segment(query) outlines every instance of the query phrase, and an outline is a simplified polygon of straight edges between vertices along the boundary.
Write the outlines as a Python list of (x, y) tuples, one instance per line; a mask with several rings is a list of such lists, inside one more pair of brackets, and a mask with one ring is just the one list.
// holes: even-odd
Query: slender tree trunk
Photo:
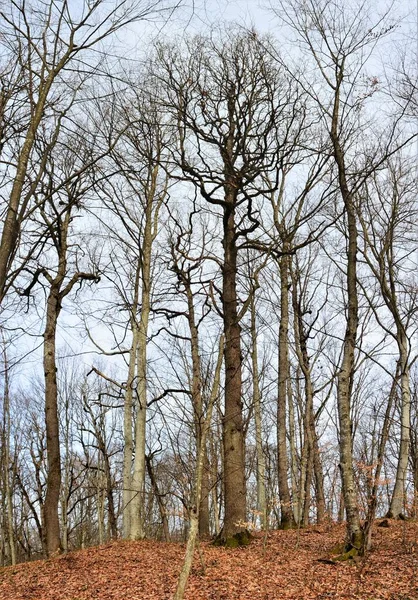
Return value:
[(293, 511), (295, 523), (299, 524), (301, 516), (302, 488), (301, 488), (299, 479), (302, 480), (304, 474), (303, 469), (303, 449), (300, 463), (301, 468), (300, 479), (298, 476), (298, 460), (296, 442), (296, 432), (295, 411), (293, 391), (290, 382), (290, 371), (288, 376), (289, 384), (287, 390), (288, 409), (289, 415), (288, 419), (289, 427), (289, 439), (290, 461), (290, 467), (291, 483)]
[(362, 551), (364, 539), (360, 521), (353, 467), (353, 448), (351, 414), (351, 400), (354, 374), (355, 358), (355, 350), (359, 320), (358, 313), (357, 264), (358, 237), (355, 204), (347, 183), (345, 161), (338, 130), (340, 117), (340, 88), (343, 76), (339, 72), (335, 92), (331, 130), (331, 137), (334, 153), (334, 158), (338, 169), (339, 187), (344, 204), (347, 221), (347, 299), (348, 299), (346, 328), (344, 337), (342, 362), (337, 378), (337, 401), (340, 431), (340, 466), (344, 501), (347, 520), (348, 537), (352, 546)]
[[(155, 181), (146, 204), (145, 223), (142, 245), (142, 276), (141, 311), (138, 332), (137, 363), (137, 373), (138, 383), (137, 388), (135, 432), (135, 452), (132, 481), (132, 486), (130, 539), (140, 539), (144, 537), (145, 475), (146, 468), (145, 459), (146, 431), (147, 397), (147, 359), (148, 327), (151, 303), (151, 265), (153, 234), (153, 204), (155, 192)], [(158, 171), (154, 171), (155, 179)]]
[(356, 255), (357, 247), (355, 217), (350, 213), (348, 216), (349, 228), (347, 280), (348, 290), (348, 317), (344, 343), (342, 364), (337, 379), (338, 385), (337, 392), (338, 410), (340, 429), (340, 463), (343, 495), (346, 513), (349, 538), (354, 547), (361, 549), (363, 544), (353, 466), (353, 450), (351, 412), (351, 399), (354, 371), (355, 347), (358, 322), (358, 308), (356, 274)]
[(10, 552), (10, 558), (12, 566), (16, 564), (16, 549), (14, 531), (13, 518), (14, 514), (13, 507), (12, 487), (10, 483), (10, 398), (9, 367), (7, 357), (5, 342), (2, 331), (3, 342), (4, 370), (3, 419), (4, 458), (5, 506), (5, 511), (7, 523), (8, 541)]
[(413, 464), (413, 483), (414, 487), (413, 508), (412, 517), (416, 519), (417, 519), (418, 515), (418, 458), (416, 454), (415, 457)]
[(411, 405), (410, 382), (408, 359), (408, 345), (406, 335), (402, 332), (398, 332), (399, 355), (400, 375), (401, 397), (401, 436), (398, 463), (395, 483), (389, 511), (389, 515), (394, 518), (398, 518), (404, 515), (405, 497), (405, 487), (407, 474), (409, 455), (410, 434), (411, 420)]
[(131, 312), (131, 324), (132, 340), (129, 357), (128, 373), (127, 384), (124, 403), (124, 438), (123, 461), (123, 472), (122, 517), (123, 537), (126, 539), (130, 538), (131, 532), (131, 511), (132, 489), (132, 469), (133, 447), (133, 394), (137, 359), (138, 339), (138, 330), (137, 317), (139, 286), (140, 268), (138, 264), (135, 279), (134, 297)]
[(385, 413), (383, 425), (381, 433), (377, 456), (377, 464), (373, 479), (373, 483), (369, 498), (368, 499), (368, 509), (364, 527), (365, 545), (365, 549), (369, 550), (371, 546), (371, 537), (372, 527), (375, 517), (378, 498), (378, 491), (380, 483), (380, 478), (383, 465), (386, 445), (389, 437), (391, 416), (392, 408), (396, 394), (397, 381), (398, 377), (398, 369), (393, 380)]
[(164, 540), (168, 542), (170, 541), (169, 525), (167, 511), (161, 495), (152, 465), (150, 457), (146, 455), (146, 463), (148, 475), (149, 476), (154, 495), (157, 501), (162, 522)]
[(256, 318), (255, 301), (253, 296), (251, 302), (251, 339), (252, 341), (251, 352), (253, 387), (253, 398), (255, 425), (256, 447), (257, 469), (257, 509), (260, 513), (260, 517), (262, 528), (265, 529), (267, 525), (267, 512), (265, 482), (265, 461), (262, 443), (262, 420), (261, 401), (258, 362)]
[(210, 468), (207, 448), (206, 446), (202, 477), (201, 494), (201, 498), (199, 514), (199, 526), (198, 530), (200, 539), (207, 538), (210, 536), (210, 516), (209, 505), (210, 487), (209, 476)]
[[(278, 395), (277, 418), (277, 439), (278, 461), (278, 473), (279, 495), (281, 511), (281, 528), (286, 529), (293, 527), (295, 525), (288, 479), (288, 466), (286, 426), (286, 406), (287, 390), (289, 371), (289, 350), (288, 346), (289, 324), (289, 256), (285, 254), (281, 257), (279, 265), (281, 287), (280, 300), (279, 352), (278, 375)], [(287, 249), (284, 245), (285, 253)]]
[[(215, 448), (214, 437), (212, 432), (209, 432), (209, 439), (210, 455), (211, 459), (209, 467), (210, 467), (210, 475), (211, 497), (212, 512), (213, 514), (214, 532), (217, 538), (220, 534), (221, 530), (219, 514), (218, 489), (218, 454)], [(221, 435), (216, 438), (220, 440)]]
[[(303, 459), (305, 474), (304, 479), (301, 478), (301, 494), (303, 494), (304, 502), (302, 520), (303, 525), (307, 525), (309, 521), (309, 517), (311, 501), (311, 488), (314, 470), (318, 476), (317, 470), (320, 469), (319, 455), (315, 456), (317, 449), (313, 401), (314, 395), (311, 373), (310, 356), (309, 358), (307, 343), (308, 336), (305, 330), (300, 300), (298, 297), (297, 276), (291, 267), (292, 281), (292, 301), (294, 316), (295, 346), (300, 368), (303, 374), (304, 382), (305, 399), (303, 420), (304, 430), (304, 447), (303, 451), (304, 455)], [(315, 460), (318, 462), (315, 469)]]
[(105, 479), (105, 492), (107, 500), (108, 514), (108, 520), (110, 533), (110, 537), (115, 540), (118, 536), (117, 525), (117, 521), (114, 501), (112, 479), (111, 467), (108, 453), (107, 453), (105, 445), (105, 438), (103, 438), (104, 445), (103, 460), (103, 464)]
[[(189, 277), (178, 271), (180, 277), (185, 289), (187, 298), (188, 310), (187, 316), (190, 330), (192, 365), (192, 396), (194, 415), (194, 424), (196, 443), (196, 447), (200, 449), (203, 417), (201, 357), (200, 359), (199, 338), (199, 334), (195, 318), (194, 300)], [(201, 487), (198, 530), (200, 537), (208, 537), (210, 533), (209, 528), (209, 469), (207, 451), (206, 445), (204, 451), (204, 462), (203, 466)]]
[(200, 443), (198, 450), (194, 489), (194, 504), (189, 511), (190, 524), (185, 556), (174, 597), (174, 600), (183, 600), (185, 590), (192, 565), (195, 546), (198, 535), (199, 511), (201, 497), (201, 488), (204, 465), (206, 452), (205, 451), (207, 438), (212, 418), (212, 413), (214, 404), (219, 393), (220, 383), (220, 379), (223, 356), (223, 337), (220, 338), (218, 357), (213, 386), (208, 404), (207, 413), (205, 418), (202, 422), (202, 427)]
[(304, 501), (302, 520), (302, 525), (306, 527), (309, 523), (309, 519), (311, 504), (311, 490), (313, 474), (313, 454), (312, 449), (310, 446), (309, 449), (306, 476), (305, 482)]
[(97, 465), (96, 490), (97, 513), (98, 531), (98, 539), (99, 545), (103, 544), (105, 540), (105, 500), (102, 471), (102, 464), (100, 452)]
[(68, 515), (68, 502), (70, 490), (70, 476), (71, 468), (72, 450), (70, 442), (70, 428), (71, 424), (70, 409), (70, 400), (68, 394), (66, 396), (64, 415), (64, 421), (65, 425), (64, 434), (65, 458), (64, 467), (64, 473), (61, 492), (61, 509), (62, 531), (62, 548), (64, 553), (68, 552), (68, 538), (69, 530), (68, 526), (69, 522)]
[(44, 334), (44, 353), (45, 405), (47, 460), (47, 488), (44, 506), (46, 545), (47, 554), (51, 556), (59, 552), (61, 548), (59, 517), (58, 512), (61, 482), (61, 464), (59, 434), (58, 406), (57, 401), (58, 396), (56, 372), (56, 327), (61, 308), (61, 299), (59, 291), (60, 283), (53, 282), (51, 286), (47, 302), (46, 322)]
[(306, 438), (306, 432), (304, 427), (304, 437), (302, 449), (301, 453), (299, 487), (297, 498), (298, 504), (296, 512), (298, 518), (297, 523), (299, 524), (303, 524), (303, 518), (305, 502), (306, 485), (307, 477), (309, 454), (309, 447), (308, 442)]
[(314, 472), (315, 482), (316, 504), (316, 519), (318, 524), (321, 524), (325, 520), (326, 507), (324, 489), (324, 477), (317, 435), (314, 431), (314, 446), (313, 450), (314, 458)]
[(138, 378), (135, 429), (135, 453), (133, 469), (132, 482), (131, 516), (130, 535), (130, 539), (142, 539), (145, 534), (144, 528), (145, 458), (146, 428), (147, 394), (147, 385), (146, 381), (147, 375), (147, 339), (149, 306), (146, 301), (146, 306), (142, 306), (139, 330), (137, 360), (137, 376)]
[(62, 534), (62, 549), (64, 553), (68, 553), (68, 503), (67, 499), (68, 495), (68, 475), (67, 470), (65, 470), (63, 482), (63, 487), (61, 505)]

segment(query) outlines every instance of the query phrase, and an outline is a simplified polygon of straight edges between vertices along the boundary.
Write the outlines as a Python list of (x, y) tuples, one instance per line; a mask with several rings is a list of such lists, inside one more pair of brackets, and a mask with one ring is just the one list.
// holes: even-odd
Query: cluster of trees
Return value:
[[(418, 380), (415, 366), (417, 309), (417, 165), (413, 147), (418, 113), (417, 88), (406, 59), (390, 41), (399, 30), (388, 13), (372, 22), (366, 6), (326, 0), (284, 0), (277, 12), (285, 34), (293, 37), (289, 55), (279, 40), (233, 27), (179, 41), (156, 43), (143, 63), (116, 61), (111, 39), (122, 28), (168, 7), (155, 4), (84, 2), (74, 10), (67, 2), (18, 0), (0, 14), (0, 142), (2, 229), (0, 245), (0, 275), (2, 350), (0, 536), (2, 565), (114, 538), (189, 538), (188, 553), (192, 553), (197, 537), (216, 536), (221, 544), (245, 543), (250, 525), (264, 528), (306, 526), (309, 522), (347, 518), (349, 545), (361, 551), (369, 545), (371, 526), (377, 513), (396, 517), (416, 516), (418, 509)], [(42, 362), (41, 375), (25, 385), (21, 366), (30, 360)], [(379, 66), (379, 51), (391, 49), (394, 65)]]

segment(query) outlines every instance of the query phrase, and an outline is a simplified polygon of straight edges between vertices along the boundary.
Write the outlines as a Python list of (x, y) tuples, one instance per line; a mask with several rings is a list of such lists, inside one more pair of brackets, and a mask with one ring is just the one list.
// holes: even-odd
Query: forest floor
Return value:
[[(186, 600), (301, 600), (350, 599), (373, 600), (418, 600), (418, 523), (390, 521), (390, 528), (375, 528), (373, 534), (373, 549), (365, 559), (335, 564), (320, 561), (329, 557), (329, 550), (344, 539), (344, 526), (320, 527), (314, 526), (298, 531), (271, 531), (267, 537), (258, 532), (250, 546), (236, 549), (217, 548), (207, 543), (201, 543), (201, 559), (197, 551), (186, 594)], [(163, 600), (172, 598), (185, 549), (185, 544), (146, 541), (136, 542), (116, 541), (105, 545), (73, 552), (54, 559), (26, 563), (0, 569), (0, 600)]]

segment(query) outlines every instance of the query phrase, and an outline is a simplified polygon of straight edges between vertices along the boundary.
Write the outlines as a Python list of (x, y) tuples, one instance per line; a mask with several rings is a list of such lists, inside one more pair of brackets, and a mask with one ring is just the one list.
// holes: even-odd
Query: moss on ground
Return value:
[(248, 530), (243, 530), (238, 532), (233, 535), (226, 538), (221, 535), (216, 538), (213, 543), (216, 546), (223, 546), (227, 548), (237, 548), (241, 546), (246, 546), (250, 544), (252, 536)]

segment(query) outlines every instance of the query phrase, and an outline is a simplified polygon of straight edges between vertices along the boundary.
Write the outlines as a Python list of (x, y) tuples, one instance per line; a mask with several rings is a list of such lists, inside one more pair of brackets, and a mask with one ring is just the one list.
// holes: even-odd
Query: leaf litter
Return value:
[[(343, 600), (418, 600), (418, 523), (390, 521), (390, 528), (375, 528), (373, 535), (373, 548), (365, 559), (335, 564), (328, 560), (330, 549), (344, 539), (344, 526), (313, 526), (297, 531), (272, 531), (267, 534), (257, 533), (250, 546), (236, 549), (217, 548), (206, 542), (201, 544), (202, 561), (197, 551), (184, 600), (325, 600), (335, 598)], [(100, 546), (72, 552), (53, 559), (21, 564), (0, 569), (0, 600), (168, 600), (172, 598), (184, 554), (185, 544), (144, 541), (137, 542), (117, 541)]]

